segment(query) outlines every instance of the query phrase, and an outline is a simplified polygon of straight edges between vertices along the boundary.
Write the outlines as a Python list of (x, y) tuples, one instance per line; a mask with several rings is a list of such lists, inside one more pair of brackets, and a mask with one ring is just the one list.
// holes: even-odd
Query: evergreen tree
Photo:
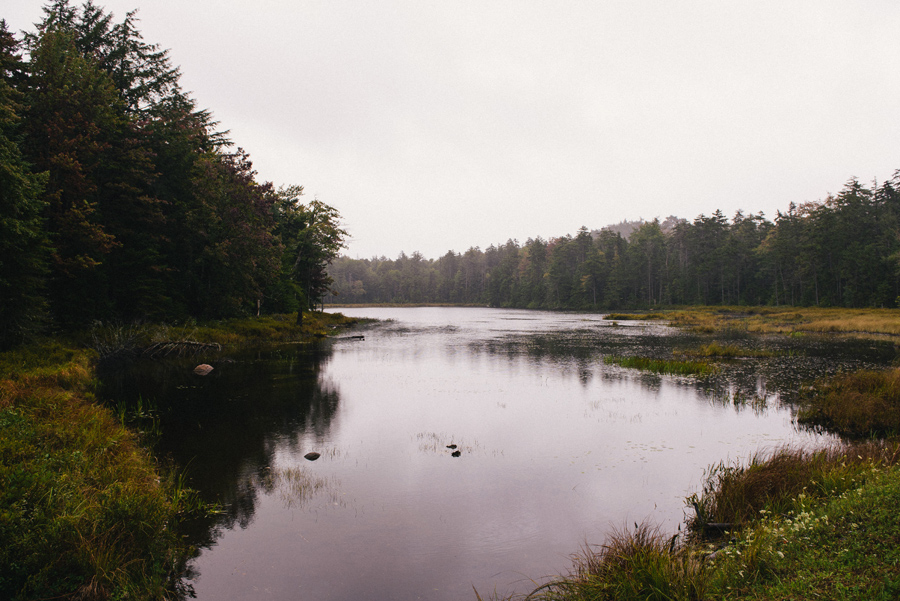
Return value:
[(6, 22), (0, 19), (0, 348), (6, 348), (23, 341), (38, 330), (45, 318), (44, 281), (49, 253), (48, 243), (44, 229), (42, 194), (47, 175), (32, 173), (18, 146), (21, 122), (21, 96), (13, 85), (24, 77), (24, 65), (20, 58), (18, 41), (8, 30)]

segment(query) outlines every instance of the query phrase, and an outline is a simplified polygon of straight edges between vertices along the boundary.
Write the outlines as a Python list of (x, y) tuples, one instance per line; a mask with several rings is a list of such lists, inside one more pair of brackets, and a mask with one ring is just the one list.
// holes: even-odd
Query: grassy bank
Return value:
[(95, 402), (91, 351), (67, 347), (57, 342), (48, 342), (0, 355), (0, 599), (87, 598), (162, 598), (172, 590), (190, 551), (175, 534), (179, 516), (192, 505), (189, 498), (171, 481), (161, 480), (156, 464), (136, 438), (108, 409)]
[(178, 524), (187, 513), (205, 510), (173, 475), (164, 475), (156, 461), (114, 413), (95, 398), (94, 364), (100, 355), (88, 343), (107, 353), (136, 356), (155, 344), (169, 342), (236, 344), (306, 339), (322, 336), (352, 322), (341, 316), (311, 313), (299, 329), (291, 316), (236, 320), (211, 324), (171, 326), (101, 326), (68, 342), (49, 340), (0, 354), (0, 599), (158, 599), (177, 596), (179, 578), (192, 552), (178, 534)]

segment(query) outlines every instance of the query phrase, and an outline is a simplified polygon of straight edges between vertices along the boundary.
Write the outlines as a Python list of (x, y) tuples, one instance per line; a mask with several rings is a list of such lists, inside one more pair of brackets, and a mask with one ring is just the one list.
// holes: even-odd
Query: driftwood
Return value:
[(184, 340), (186, 341), (169, 341), (156, 343), (144, 349), (142, 354), (152, 358), (161, 357), (166, 357), (171, 355), (180, 356), (198, 352), (205, 350), (211, 350), (222, 351), (221, 345), (217, 343), (205, 343), (194, 341)]

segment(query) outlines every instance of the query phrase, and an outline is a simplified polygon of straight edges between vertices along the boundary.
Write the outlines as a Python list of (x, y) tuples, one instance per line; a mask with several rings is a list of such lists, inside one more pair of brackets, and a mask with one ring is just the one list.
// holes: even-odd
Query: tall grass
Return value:
[(850, 438), (859, 438), (900, 434), (900, 368), (883, 371), (865, 370), (838, 376), (817, 382), (805, 396), (802, 409), (798, 415), (798, 421), (830, 430)]

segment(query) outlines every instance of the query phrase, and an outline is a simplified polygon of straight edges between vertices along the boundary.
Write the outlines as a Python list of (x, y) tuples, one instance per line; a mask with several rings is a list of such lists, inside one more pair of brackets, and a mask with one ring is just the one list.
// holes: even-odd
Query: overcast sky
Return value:
[[(118, 17), (137, 7), (144, 38), (170, 50), (173, 63), (183, 68), (182, 84), (250, 154), (262, 182), (305, 185), (306, 193), (338, 208), (352, 237), (346, 254), (362, 258), (420, 251), (427, 257), (529, 237), (549, 238), (627, 220), (675, 215), (689, 219), (721, 209), (730, 217), (738, 208), (772, 218), (790, 202), (819, 201), (855, 176), (865, 183), (890, 178), (900, 166), (900, 6), (896, 0), (646, 1), (510, 1), (175, 0), (112, 0), (96, 2)], [(42, 1), (19, 1), (0, 9), (13, 31), (31, 30), (41, 16)]]

